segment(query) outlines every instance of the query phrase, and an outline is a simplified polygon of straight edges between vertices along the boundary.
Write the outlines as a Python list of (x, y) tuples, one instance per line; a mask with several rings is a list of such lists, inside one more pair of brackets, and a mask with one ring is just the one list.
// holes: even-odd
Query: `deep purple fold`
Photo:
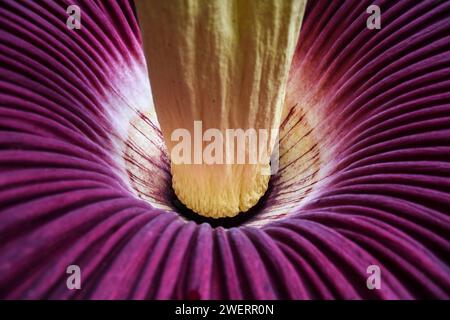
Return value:
[[(292, 190), (306, 187), (292, 180), (277, 184), (264, 210), (273, 210), (280, 204), (275, 195), (283, 194), (298, 207), (259, 228), (244, 225), (229, 229), (185, 221), (177, 213), (157, 209), (135, 195), (123, 173), (122, 155), (115, 148), (124, 139), (118, 123), (129, 124), (119, 113), (140, 99), (131, 97), (139, 68), (145, 70), (138, 24), (131, 1), (0, 1), (0, 297), (7, 299), (280, 299), (409, 299), (450, 297), (450, 112), (450, 3), (446, 1), (309, 1), (289, 81), (303, 101), (312, 102), (310, 112), (317, 112), (321, 120), (311, 131), (320, 139), (314, 149), (298, 158), (321, 155), (328, 176), (310, 197), (297, 199)], [(82, 272), (82, 289), (74, 292), (66, 287), (66, 267), (72, 264), (80, 265)], [(366, 29), (366, 8), (374, 2), (382, 9), (382, 30)], [(66, 26), (66, 7), (76, 3), (82, 10), (82, 30), (69, 30)], [(380, 266), (382, 273), (382, 289), (370, 290), (366, 287), (367, 267), (374, 264)], [(168, 180), (166, 158), (150, 158)], [(293, 128), (303, 125), (300, 115), (293, 113), (291, 121)], [(161, 199), (167, 199), (172, 191), (162, 189)]]

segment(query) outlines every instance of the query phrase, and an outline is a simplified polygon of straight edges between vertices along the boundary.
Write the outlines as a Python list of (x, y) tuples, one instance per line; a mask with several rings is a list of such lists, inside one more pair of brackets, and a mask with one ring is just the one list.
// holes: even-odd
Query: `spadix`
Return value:
[[(180, 201), (199, 214), (211, 217), (230, 217), (246, 211), (256, 204), (267, 190), (269, 177), (266, 173), (269, 169), (269, 159), (277, 139), (272, 132), (280, 126), (287, 77), (298, 37), (306, 1), (267, 1), (211, 0), (173, 1), (143, 0), (136, 3), (142, 31), (149, 74), (158, 118), (170, 155), (179, 141), (171, 139), (176, 130), (184, 129), (194, 135), (194, 122), (201, 121), (204, 131), (221, 132), (225, 138), (228, 130), (256, 131), (267, 130), (268, 134), (266, 153), (264, 161), (228, 164), (220, 164), (203, 161), (186, 164), (171, 160), (172, 186)], [(251, 159), (254, 151), (247, 139), (248, 142), (224, 149), (225, 153), (246, 154), (246, 159)], [(191, 151), (194, 157), (204, 157), (198, 153), (199, 145), (194, 143)], [(201, 151), (209, 145), (202, 141)]]

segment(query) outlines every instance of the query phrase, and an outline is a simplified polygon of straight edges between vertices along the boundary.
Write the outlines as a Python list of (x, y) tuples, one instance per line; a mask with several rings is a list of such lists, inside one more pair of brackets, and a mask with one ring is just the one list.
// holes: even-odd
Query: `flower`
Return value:
[[(169, 155), (154, 109), (140, 31), (132, 1), (74, 1), (81, 10), (80, 30), (67, 28), (67, 2), (20, 2), (5, 0), (0, 7), (0, 298), (94, 299), (162, 299), (166, 298), (271, 299), (449, 298), (450, 294), (449, 254), (450, 250), (450, 151), (449, 40), (448, 35), (450, 3), (442, 1), (378, 2), (382, 13), (382, 29), (366, 28), (368, 1), (309, 1), (291, 66), (280, 124), (280, 165), (261, 201), (248, 212), (231, 219), (207, 219), (191, 213), (179, 203), (172, 189)], [(81, 271), (81, 290), (68, 290), (66, 268), (77, 264)], [(381, 269), (381, 288), (372, 290), (367, 287), (368, 267), (375, 265)]]

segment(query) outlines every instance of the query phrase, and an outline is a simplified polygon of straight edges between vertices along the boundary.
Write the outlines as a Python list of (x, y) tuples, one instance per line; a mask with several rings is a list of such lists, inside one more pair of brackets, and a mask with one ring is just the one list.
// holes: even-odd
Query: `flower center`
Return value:
[[(215, 218), (232, 217), (253, 207), (267, 190), (271, 172), (270, 159), (276, 149), (277, 131), (281, 122), (288, 74), (299, 33), (306, 1), (186, 1), (181, 4), (175, 1), (137, 1), (137, 6), (156, 111), (170, 158), (170, 168), (172, 175), (172, 187), (180, 201), (187, 207), (201, 215)], [(196, 129), (198, 122), (203, 127), (199, 135)], [(258, 135), (263, 131), (263, 139)], [(241, 141), (237, 132), (242, 134)], [(253, 138), (252, 132), (257, 133)]]

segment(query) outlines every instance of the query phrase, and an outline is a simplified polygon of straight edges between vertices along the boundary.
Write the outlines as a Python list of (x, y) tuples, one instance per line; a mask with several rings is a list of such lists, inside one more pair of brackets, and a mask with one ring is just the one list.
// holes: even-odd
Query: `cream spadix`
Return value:
[[(247, 1), (199, 0), (177, 1), (143, 0), (137, 2), (137, 10), (142, 32), (151, 85), (156, 111), (171, 158), (172, 186), (180, 201), (198, 214), (210, 217), (232, 217), (253, 207), (267, 190), (269, 179), (268, 171), (270, 155), (276, 142), (273, 131), (280, 125), (287, 78), (298, 37), (306, 1), (300, 0), (293, 1), (261, 0)], [(212, 163), (208, 161), (176, 162), (171, 151), (177, 151), (181, 137), (173, 134), (182, 128), (194, 136), (194, 123), (201, 122), (203, 132), (213, 129), (227, 138), (227, 130), (241, 130), (245, 132), (267, 130), (268, 137), (266, 150), (257, 149), (259, 153), (266, 152), (267, 156), (257, 158), (263, 161), (241, 163), (236, 162)], [(236, 157), (243, 152), (248, 160), (255, 151), (251, 144), (251, 139), (246, 139), (244, 143), (224, 146), (225, 158), (231, 152)], [(200, 149), (197, 141), (188, 144), (193, 158), (203, 157), (208, 142), (203, 140)], [(215, 135), (206, 135), (210, 143), (225, 143)]]

